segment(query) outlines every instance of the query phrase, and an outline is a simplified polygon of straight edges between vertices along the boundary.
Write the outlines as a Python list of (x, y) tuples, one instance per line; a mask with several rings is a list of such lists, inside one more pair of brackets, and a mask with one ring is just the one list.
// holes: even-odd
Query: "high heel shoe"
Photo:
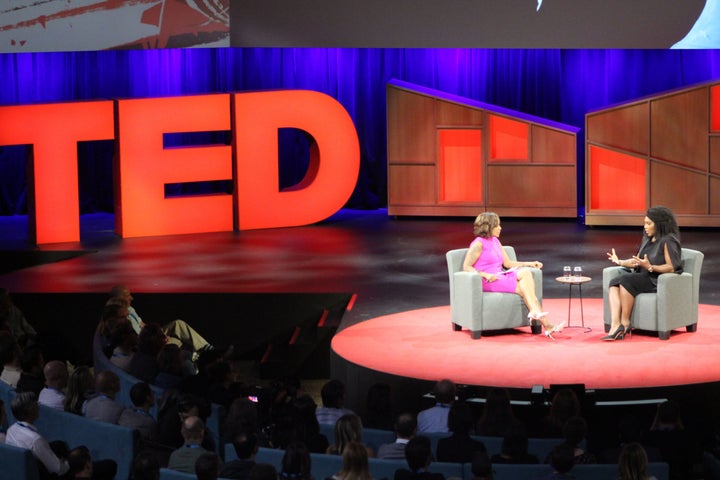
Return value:
[(544, 330), (544, 335), (553, 340), (555, 340), (553, 336), (554, 332), (555, 333), (563, 332), (562, 331), (565, 325), (564, 321), (560, 323), (560, 324), (552, 326), (552, 325)]
[(606, 341), (608, 341), (623, 340), (626, 333), (625, 327), (621, 324), (615, 331), (601, 338), (601, 340)]
[(528, 315), (528, 319), (533, 320), (540, 320), (549, 314), (549, 312), (545, 312), (539, 311), (541, 312), (530, 312)]

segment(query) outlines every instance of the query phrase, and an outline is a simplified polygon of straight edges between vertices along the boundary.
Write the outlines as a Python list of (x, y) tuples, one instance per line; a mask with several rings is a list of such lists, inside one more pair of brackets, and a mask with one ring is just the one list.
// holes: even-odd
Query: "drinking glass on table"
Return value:
[(564, 266), (563, 269), (563, 275), (566, 279), (571, 277), (572, 273), (571, 267), (569, 266)]

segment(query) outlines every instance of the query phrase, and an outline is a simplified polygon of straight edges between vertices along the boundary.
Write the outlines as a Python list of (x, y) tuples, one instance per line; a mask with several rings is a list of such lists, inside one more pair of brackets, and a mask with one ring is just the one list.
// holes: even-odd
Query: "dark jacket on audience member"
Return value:
[(219, 477), (224, 478), (245, 480), (249, 479), (250, 471), (255, 464), (255, 460), (243, 459), (236, 459), (225, 464), (220, 472)]
[(475, 452), (487, 452), (486, 448), (483, 442), (472, 438), (467, 434), (461, 434), (454, 433), (450, 437), (444, 438), (440, 438), (437, 443), (436, 458), (437, 462), (470, 463)]
[(408, 469), (399, 469), (395, 471), (394, 480), (445, 480), (444, 474), (439, 473), (435, 473), (427, 471), (423, 471), (413, 472)]

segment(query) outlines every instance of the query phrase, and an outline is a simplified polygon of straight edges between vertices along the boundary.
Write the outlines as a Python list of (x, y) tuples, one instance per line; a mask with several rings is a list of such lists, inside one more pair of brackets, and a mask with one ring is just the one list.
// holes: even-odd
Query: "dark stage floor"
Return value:
[[(136, 304), (143, 317), (163, 321), (162, 315), (183, 317), (208, 335), (212, 342), (242, 344), (268, 325), (268, 319), (299, 324), (328, 310), (331, 318), (328, 325), (342, 328), (381, 315), (449, 304), (445, 250), (467, 246), (472, 239), (472, 218), (390, 218), (385, 210), (367, 211), (343, 210), (321, 224), (306, 227), (120, 240), (113, 232), (113, 216), (104, 214), (84, 215), (81, 222), (82, 242), (35, 247), (27, 242), (27, 217), (0, 217), (0, 282), (31, 308), (34, 293), (72, 293), (86, 303), (81, 307), (60, 307), (31, 319), (58, 332), (67, 331), (67, 323), (73, 323), (84, 330), (93, 328), (104, 295), (116, 283), (128, 284), (136, 295)], [(613, 246), (621, 256), (629, 256), (637, 247), (642, 233), (640, 221), (636, 228), (585, 227), (581, 221), (564, 219), (507, 219), (503, 219), (502, 243), (515, 246), (520, 259), (544, 261), (544, 298), (566, 298), (568, 288), (553, 281), (565, 265), (579, 265), (594, 280), (582, 287), (585, 298), (601, 297), (601, 270), (609, 264), (605, 254)], [(718, 229), (682, 229), (682, 245), (705, 252), (701, 290), (701, 303), (720, 305), (720, 273)], [(272, 356), (261, 342), (246, 349), (256, 355)], [(303, 295), (312, 306), (310, 314), (298, 303)], [(324, 334), (314, 340), (327, 348), (329, 341)], [(304, 362), (318, 361), (317, 354), (308, 354)], [(284, 362), (302, 361), (287, 355), (279, 359)], [(279, 336), (272, 328), (265, 339)], [(63, 310), (72, 311), (73, 316), (63, 316)], [(350, 310), (341, 314), (348, 301)]]

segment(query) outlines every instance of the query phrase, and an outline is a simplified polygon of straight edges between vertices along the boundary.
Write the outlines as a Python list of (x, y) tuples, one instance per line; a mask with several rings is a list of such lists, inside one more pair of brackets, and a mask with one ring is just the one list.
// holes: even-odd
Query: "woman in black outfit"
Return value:
[(624, 260), (619, 259), (614, 249), (606, 254), (613, 263), (631, 270), (611, 280), (609, 286), (609, 303), (611, 315), (610, 333), (601, 339), (606, 341), (621, 340), (630, 329), (630, 318), (636, 294), (657, 292), (657, 277), (663, 273), (682, 273), (681, 247), (679, 229), (673, 212), (668, 207), (656, 206), (648, 209), (644, 222), (644, 233), (639, 252), (634, 256)]

